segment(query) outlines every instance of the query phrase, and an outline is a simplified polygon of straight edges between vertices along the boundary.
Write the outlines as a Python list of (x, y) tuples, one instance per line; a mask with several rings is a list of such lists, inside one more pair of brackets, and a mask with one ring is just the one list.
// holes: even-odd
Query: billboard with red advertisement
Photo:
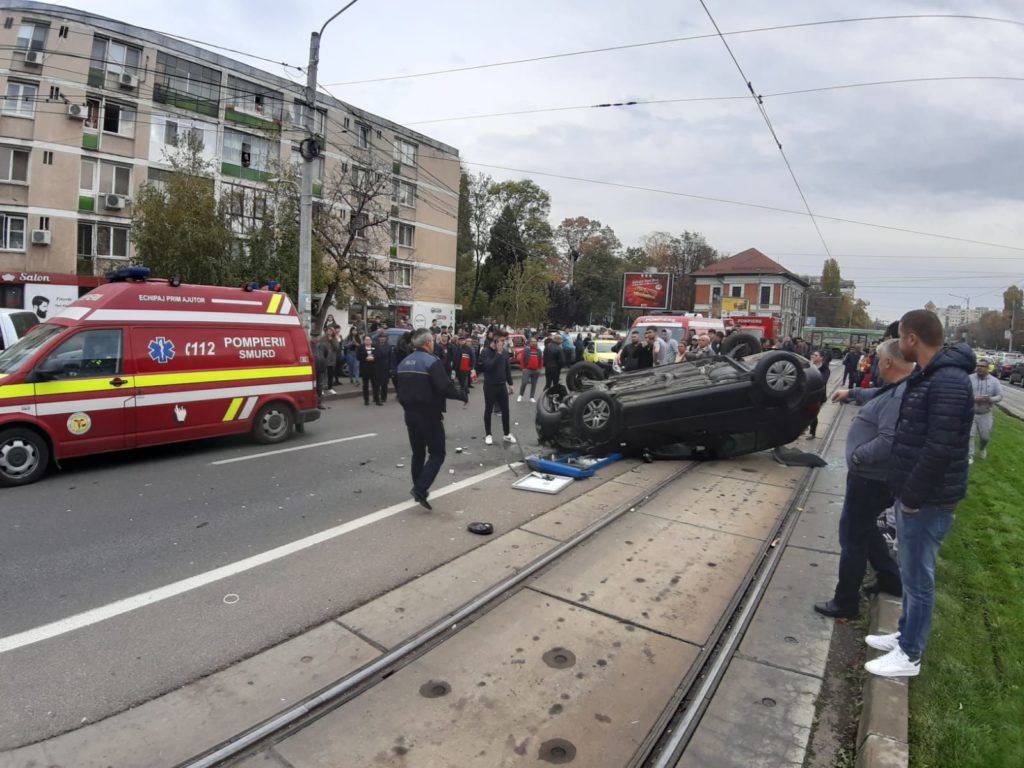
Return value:
[(625, 273), (623, 277), (623, 285), (622, 308), (627, 309), (668, 309), (671, 292), (671, 275), (666, 273)]

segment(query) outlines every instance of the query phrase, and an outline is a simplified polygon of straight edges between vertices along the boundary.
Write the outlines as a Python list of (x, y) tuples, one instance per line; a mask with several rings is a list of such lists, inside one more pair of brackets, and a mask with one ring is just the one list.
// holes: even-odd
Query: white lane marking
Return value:
[[(23, 632), (0, 638), (0, 654), (56, 637), (159, 602), (275, 561), (344, 535), (418, 506), (417, 502), (409, 500), (393, 505), (340, 525), (264, 552), (192, 577), (93, 609)], [(500, 475), (522, 463), (499, 466), (438, 490), (431, 494), (432, 499), (439, 498)]]
[(320, 447), (355, 440), (378, 436), (377, 433), (367, 433), (358, 435), (303, 445), (269, 451), (259, 453), (245, 456), (211, 462), (211, 466), (216, 466), (272, 456), (297, 451)]

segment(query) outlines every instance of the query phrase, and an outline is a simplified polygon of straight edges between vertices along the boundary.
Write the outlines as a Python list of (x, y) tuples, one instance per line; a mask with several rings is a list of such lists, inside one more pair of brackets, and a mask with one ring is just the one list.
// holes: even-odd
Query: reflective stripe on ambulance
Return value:
[[(252, 396), (248, 398), (237, 397), (233, 399), (229, 405), (222, 422), (234, 421), (237, 415), (238, 420), (245, 420), (250, 416), (258, 400), (258, 397)], [(244, 400), (245, 406), (241, 407)]]

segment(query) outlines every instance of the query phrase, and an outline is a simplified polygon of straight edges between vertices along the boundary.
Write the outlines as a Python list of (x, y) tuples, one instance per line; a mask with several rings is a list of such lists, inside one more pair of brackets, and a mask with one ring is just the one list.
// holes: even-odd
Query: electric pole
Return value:
[(317, 74), (319, 59), (320, 39), (328, 24), (359, 0), (352, 0), (326, 21), (318, 32), (311, 32), (303, 125), (305, 136), (299, 147), (303, 162), (300, 190), (300, 222), (298, 288), (298, 314), (306, 334), (310, 334), (312, 235), (312, 199), (314, 167), (313, 162), (321, 155), (321, 148), (315, 134)]

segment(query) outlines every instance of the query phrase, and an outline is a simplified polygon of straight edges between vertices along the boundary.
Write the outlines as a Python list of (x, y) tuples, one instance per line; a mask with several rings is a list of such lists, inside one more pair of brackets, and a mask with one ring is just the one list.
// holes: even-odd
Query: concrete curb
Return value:
[[(863, 691), (863, 704), (857, 737), (856, 768), (906, 768), (909, 763), (908, 726), (909, 714), (909, 688), (906, 680), (880, 677), (868, 674)], [(898, 598), (880, 596), (872, 600), (870, 631), (873, 635), (889, 633), (897, 630), (902, 604)], [(870, 651), (871, 658), (881, 655), (880, 651)]]

